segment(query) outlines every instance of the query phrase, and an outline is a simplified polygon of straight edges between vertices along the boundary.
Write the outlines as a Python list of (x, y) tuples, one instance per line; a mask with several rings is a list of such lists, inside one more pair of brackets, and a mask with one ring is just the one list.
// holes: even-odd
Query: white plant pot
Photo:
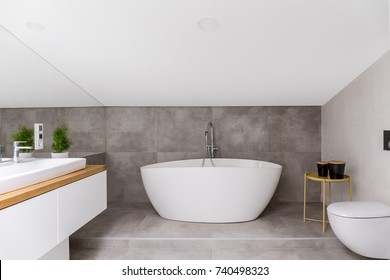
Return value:
[(69, 156), (69, 152), (57, 153), (52, 152), (51, 154), (52, 158), (68, 158)]
[(19, 158), (33, 158), (33, 152), (24, 153), (20, 152), (19, 153)]

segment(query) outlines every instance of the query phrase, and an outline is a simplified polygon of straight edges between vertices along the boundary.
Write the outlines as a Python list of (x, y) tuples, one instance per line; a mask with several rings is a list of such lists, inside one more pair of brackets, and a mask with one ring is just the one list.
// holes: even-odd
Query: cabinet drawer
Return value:
[(0, 259), (37, 259), (47, 252), (57, 244), (57, 191), (52, 191), (4, 209), (0, 211)]
[(106, 179), (107, 181), (106, 171), (104, 171), (58, 189), (58, 242), (61, 242), (104, 210), (107, 206), (107, 194)]

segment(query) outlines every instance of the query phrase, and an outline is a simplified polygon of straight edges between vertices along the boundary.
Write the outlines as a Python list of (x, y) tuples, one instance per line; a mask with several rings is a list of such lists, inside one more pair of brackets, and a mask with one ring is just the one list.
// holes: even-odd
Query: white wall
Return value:
[[(354, 200), (376, 200), (390, 205), (390, 151), (383, 151), (383, 130), (390, 130), (390, 52), (388, 52), (326, 104), (322, 108), (322, 144), (322, 160), (338, 159), (347, 161), (346, 172), (353, 176)], [(348, 192), (346, 187), (339, 188), (335, 186), (332, 190), (332, 201), (348, 200)]]

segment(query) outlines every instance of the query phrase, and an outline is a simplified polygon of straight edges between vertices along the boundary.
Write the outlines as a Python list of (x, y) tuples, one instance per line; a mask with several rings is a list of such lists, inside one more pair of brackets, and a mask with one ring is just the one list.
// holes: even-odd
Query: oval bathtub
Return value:
[(282, 170), (282, 166), (273, 163), (261, 161), (237, 159), (219, 159), (212, 159), (216, 167), (212, 166), (210, 160), (206, 159), (205, 167), (201, 167), (203, 159), (182, 160), (152, 164), (141, 167), (142, 180), (149, 198), (155, 209), (161, 217), (172, 220), (196, 222), (221, 223), (242, 222), (256, 219), (266, 207), (275, 192)]

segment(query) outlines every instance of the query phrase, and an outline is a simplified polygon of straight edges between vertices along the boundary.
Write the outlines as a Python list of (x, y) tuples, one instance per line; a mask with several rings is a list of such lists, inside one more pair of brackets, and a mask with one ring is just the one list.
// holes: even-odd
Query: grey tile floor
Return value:
[[(108, 209), (71, 236), (70, 242), (71, 250), (71, 259), (111, 259), (115, 260), (128, 259), (136, 260), (141, 259), (180, 259), (184, 260), (197, 259), (231, 259), (235, 260), (260, 259), (280, 260), (287, 259), (323, 260), (346, 259), (365, 259), (352, 252), (339, 242), (328, 225), (326, 232), (322, 235), (322, 224), (308, 221), (304, 224), (302, 214), (302, 203), (273, 203), (268, 206), (258, 219), (249, 222), (225, 224), (192, 223), (167, 220), (160, 217), (149, 203), (134, 203), (127, 205), (109, 205)], [(308, 217), (321, 218), (321, 203), (308, 203)]]

